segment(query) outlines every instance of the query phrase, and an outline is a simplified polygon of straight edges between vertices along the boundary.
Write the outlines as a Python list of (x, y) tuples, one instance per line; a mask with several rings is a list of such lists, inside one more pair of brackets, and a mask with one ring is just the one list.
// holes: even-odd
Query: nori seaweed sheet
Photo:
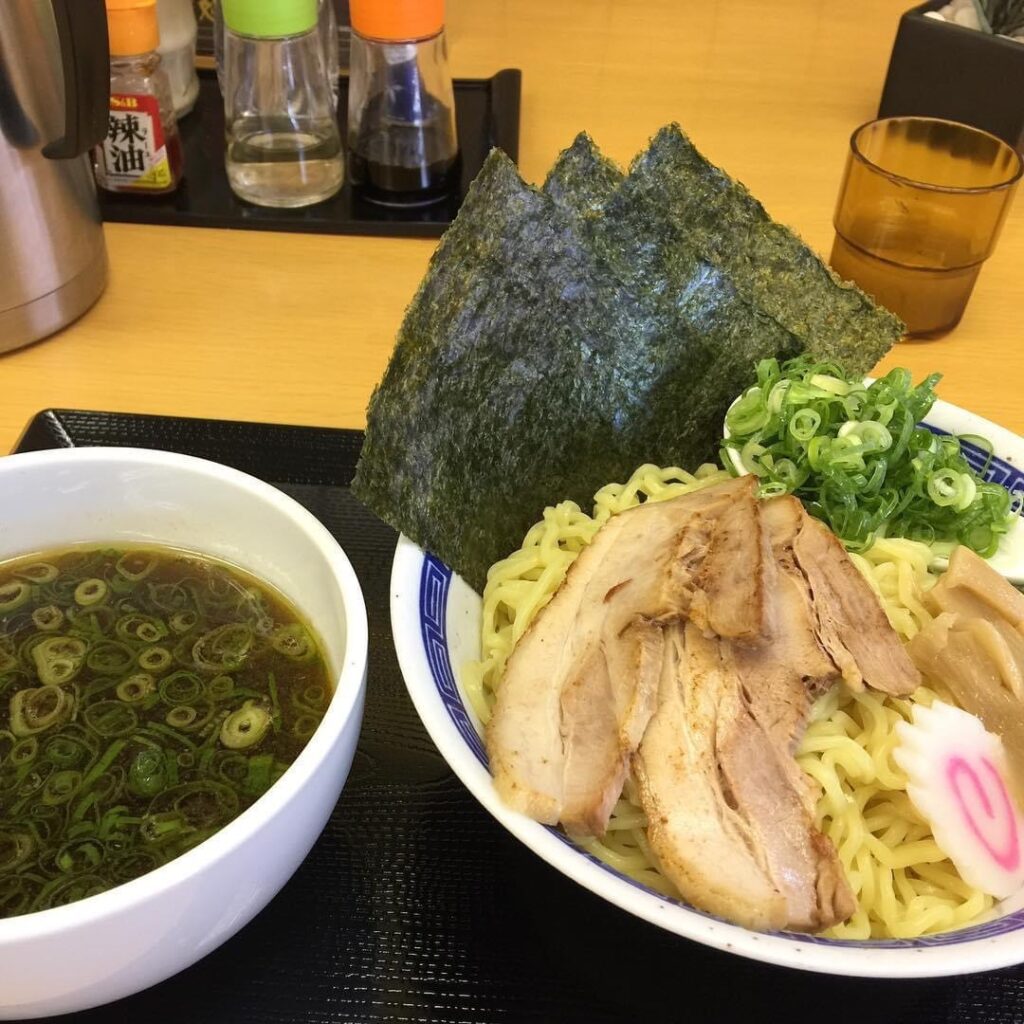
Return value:
[(585, 507), (595, 490), (647, 461), (691, 468), (714, 456), (726, 407), (752, 379), (757, 359), (809, 351), (867, 370), (893, 341), (899, 324), (854, 288), (841, 286), (794, 234), (770, 221), (757, 200), (700, 157), (676, 125), (659, 133), (625, 176), (583, 133), (559, 158), (540, 191), (527, 186), (504, 155), (492, 152), (435, 255), (402, 325), (391, 362), (370, 403), (365, 441), (353, 490), (375, 513), (451, 566), (479, 591), (493, 562), (513, 550), (547, 504), (569, 497)]
[(661, 128), (644, 152), (636, 157), (627, 176), (601, 153), (587, 133), (580, 133), (571, 147), (559, 156), (543, 187), (562, 206), (588, 218), (603, 212), (619, 189), (641, 188), (659, 204), (663, 218), (673, 223), (682, 242), (688, 249), (724, 272), (739, 294), (803, 341), (801, 346), (817, 358), (836, 360), (851, 374), (867, 374), (903, 333), (904, 324), (851, 283), (842, 281), (794, 232), (771, 219), (760, 202), (745, 187), (707, 160), (677, 124)]
[(725, 407), (751, 379), (757, 356), (793, 354), (793, 339), (773, 321), (740, 300), (721, 273), (680, 246), (675, 230), (630, 191), (614, 195), (616, 211), (588, 220), (524, 184), (506, 157), (493, 152), (444, 239), (404, 320), (392, 361), (371, 401), (365, 442), (353, 491), (377, 514), (439, 557), (480, 590), (490, 565), (516, 546), (547, 503), (567, 497), (585, 506), (595, 490), (610, 480), (625, 479), (644, 460), (693, 467), (714, 455)]
[(695, 377), (684, 390), (673, 376), (666, 378), (664, 400), (652, 402), (653, 415), (661, 417), (659, 426), (649, 430), (652, 447), (641, 460), (657, 462), (661, 453), (680, 447), (692, 456), (687, 468), (714, 457), (726, 409), (740, 391), (753, 382), (757, 360), (768, 357), (787, 358), (803, 352), (805, 345), (776, 321), (741, 297), (727, 271), (698, 256), (689, 240), (685, 225), (666, 216), (663, 189), (670, 184), (642, 174), (626, 176), (600, 153), (588, 135), (581, 133), (570, 148), (562, 153), (545, 182), (544, 190), (567, 212), (576, 216), (591, 248), (645, 304), (653, 330), (686, 332), (691, 337), (689, 370)]
[(601, 153), (587, 132), (580, 132), (572, 145), (560, 154), (544, 182), (543, 190), (557, 204), (564, 209), (581, 216), (600, 215), (604, 205), (624, 179), (625, 173)]
[[(613, 166), (599, 156), (595, 166), (593, 143), (579, 138), (545, 184), (545, 191), (562, 193), (556, 202), (575, 216), (592, 252), (623, 281), (646, 309), (650, 330), (688, 338), (688, 375), (684, 381), (668, 373), (648, 399), (652, 422), (644, 434), (650, 446), (635, 462), (662, 460), (667, 452), (684, 451), (690, 458), (680, 464), (688, 468), (715, 457), (726, 409), (739, 392), (753, 382), (757, 360), (768, 357), (789, 358), (805, 349), (800, 340), (741, 296), (727, 272), (697, 254), (689, 242), (685, 225), (664, 215), (663, 184), (643, 175), (615, 176)], [(588, 184), (575, 178), (590, 165), (596, 172)], [(563, 182), (575, 182), (563, 190)]]
[(593, 491), (594, 467), (629, 465), (636, 449), (635, 424), (648, 419), (647, 394), (666, 369), (686, 361), (679, 341), (648, 333), (646, 313), (591, 253), (576, 225), (548, 197), (524, 184), (510, 161), (497, 150), (490, 155), (437, 252), (402, 325), (393, 358), (369, 405), (366, 438), (352, 490), (378, 515), (448, 563), (474, 587), (482, 588), (488, 566), (519, 543), (524, 532), (554, 494), (586, 500)]
[(843, 282), (793, 231), (774, 221), (746, 188), (707, 160), (675, 123), (660, 130), (647, 149), (634, 160), (627, 179), (649, 179), (652, 188), (662, 191), (665, 218), (685, 227), (688, 242), (700, 255), (727, 271), (741, 294), (803, 340), (806, 349), (819, 358), (837, 360), (851, 375), (867, 374), (904, 331), (904, 324), (851, 283)]

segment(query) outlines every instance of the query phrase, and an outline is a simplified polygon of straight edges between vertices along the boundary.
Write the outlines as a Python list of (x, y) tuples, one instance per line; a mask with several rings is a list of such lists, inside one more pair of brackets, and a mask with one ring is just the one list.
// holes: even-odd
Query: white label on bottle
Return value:
[(100, 145), (100, 158), (97, 168), (97, 176), (101, 185), (145, 189), (165, 189), (173, 183), (157, 98), (151, 95), (111, 94), (107, 136)]

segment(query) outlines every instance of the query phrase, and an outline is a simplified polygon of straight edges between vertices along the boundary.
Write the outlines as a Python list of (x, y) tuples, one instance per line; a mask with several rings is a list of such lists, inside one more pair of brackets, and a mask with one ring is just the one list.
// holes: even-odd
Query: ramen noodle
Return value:
[[(837, 685), (817, 703), (796, 758), (816, 788), (815, 821), (835, 845), (857, 902), (856, 913), (824, 934), (841, 939), (909, 938), (965, 926), (982, 918), (993, 907), (993, 899), (965, 883), (934, 841), (928, 825), (915, 810), (906, 793), (907, 778), (891, 759), (897, 740), (895, 725), (901, 719), (910, 720), (912, 705), (950, 696), (922, 686), (906, 700), (871, 691), (856, 693)], [(520, 548), (490, 568), (483, 598), (482, 659), (466, 666), (461, 682), (480, 721), (487, 723), (506, 661), (518, 640), (558, 589), (573, 561), (609, 517), (643, 502), (665, 500), (730, 479), (725, 471), (707, 464), (692, 474), (675, 467), (641, 466), (625, 484), (608, 484), (595, 495), (592, 515), (569, 500), (548, 508), (526, 536)], [(924, 544), (898, 539), (880, 539), (866, 552), (851, 556), (876, 593), (893, 627), (907, 641), (932, 618), (922, 599), (936, 578), (929, 572), (930, 549)], [(666, 896), (679, 898), (671, 882), (658, 870), (647, 844), (645, 815), (629, 778), (603, 838), (574, 837), (579, 846), (619, 872)]]

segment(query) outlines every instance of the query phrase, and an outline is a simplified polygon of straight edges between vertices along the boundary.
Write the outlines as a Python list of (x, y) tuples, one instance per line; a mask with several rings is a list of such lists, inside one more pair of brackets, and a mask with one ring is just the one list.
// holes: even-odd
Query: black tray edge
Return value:
[[(59, 408), (49, 408), (36, 413), (25, 426), (11, 451), (15, 454), (64, 448), (125, 446), (117, 437), (133, 426), (148, 436), (166, 434), (170, 442), (164, 446), (150, 439), (139, 447), (187, 454), (218, 462), (260, 478), (285, 483), (348, 487), (351, 473), (342, 470), (343, 454), (357, 458), (364, 437), (361, 430), (265, 422)], [(89, 432), (89, 424), (101, 424), (104, 429)], [(253, 444), (252, 434), (258, 431), (260, 444)], [(181, 444), (184, 425), (187, 444)]]

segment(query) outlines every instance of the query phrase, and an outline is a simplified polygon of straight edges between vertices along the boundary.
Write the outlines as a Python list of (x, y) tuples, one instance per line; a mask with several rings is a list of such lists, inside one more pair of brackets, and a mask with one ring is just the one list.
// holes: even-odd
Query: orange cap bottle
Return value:
[(159, 32), (156, 7), (156, 0), (105, 0), (107, 14), (110, 54), (114, 56), (131, 56), (155, 51), (159, 43)]
[(444, 0), (350, 0), (350, 19), (353, 30), (364, 38), (386, 42), (402, 42), (428, 38), (439, 33), (444, 26)]

